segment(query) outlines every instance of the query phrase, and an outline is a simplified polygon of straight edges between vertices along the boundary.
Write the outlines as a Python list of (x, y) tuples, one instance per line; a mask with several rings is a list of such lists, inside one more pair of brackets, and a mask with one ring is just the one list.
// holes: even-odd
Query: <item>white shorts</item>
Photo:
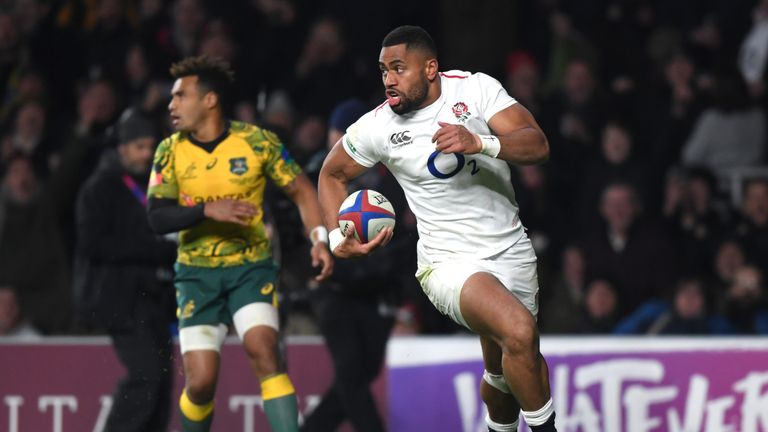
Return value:
[(492, 274), (536, 317), (538, 310), (537, 295), (538, 291), (537, 264), (536, 256), (530, 240), (527, 236), (523, 236), (519, 241), (509, 248), (492, 257), (477, 259), (471, 258), (461, 258), (433, 263), (426, 258), (420, 255), (416, 276), (424, 292), (439, 312), (447, 316), (460, 325), (469, 328), (461, 313), (459, 301), (462, 287), (468, 278), (475, 273), (484, 272)]

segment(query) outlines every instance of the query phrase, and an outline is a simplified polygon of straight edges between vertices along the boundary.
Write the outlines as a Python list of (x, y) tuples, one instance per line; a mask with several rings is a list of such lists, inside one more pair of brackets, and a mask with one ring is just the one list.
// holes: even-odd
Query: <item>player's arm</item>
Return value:
[(531, 113), (518, 103), (505, 108), (492, 116), (488, 122), (493, 135), (479, 135), (471, 132), (462, 125), (439, 122), (440, 128), (433, 136), (433, 140), (436, 144), (436, 149), (445, 153), (457, 153), (472, 154), (479, 153), (502, 159), (512, 163), (523, 165), (543, 163), (549, 158), (549, 145), (545, 135)]
[(282, 187), (284, 192), (298, 207), (303, 224), (309, 232), (309, 236), (313, 245), (311, 257), (313, 267), (321, 266), (320, 274), (316, 276), (316, 280), (323, 280), (331, 275), (333, 268), (333, 260), (327, 248), (327, 232), (323, 227), (321, 212), (317, 194), (313, 185), (305, 174), (299, 174), (293, 181)]
[(176, 200), (165, 198), (160, 198), (148, 197), (148, 217), (149, 223), (154, 232), (158, 234), (165, 234), (178, 231), (192, 227), (205, 219), (204, 208), (203, 204), (190, 207), (179, 206)]
[(248, 226), (252, 217), (256, 215), (257, 211), (255, 206), (247, 202), (229, 199), (224, 199), (188, 207), (179, 205), (176, 199), (148, 198), (148, 214), (150, 225), (157, 234), (165, 234), (191, 228), (207, 218), (219, 221)]
[(151, 227), (157, 234), (165, 234), (182, 230), (192, 227), (207, 218), (244, 225), (248, 225), (250, 220), (256, 213), (256, 208), (248, 203), (227, 199), (191, 206), (182, 206), (178, 204), (179, 188), (175, 174), (173, 148), (172, 139), (165, 139), (158, 147), (155, 153), (148, 189), (148, 219)]
[(367, 255), (377, 248), (386, 244), (391, 240), (393, 233), (392, 228), (388, 227), (383, 229), (375, 238), (364, 244), (356, 240), (353, 235), (345, 237), (341, 234), (338, 224), (338, 211), (343, 201), (347, 196), (347, 186), (348, 182), (363, 173), (368, 168), (358, 163), (347, 154), (340, 140), (333, 147), (326, 158), (319, 175), (318, 184), (318, 190), (323, 216), (326, 226), (330, 231), (329, 239), (332, 252), (336, 257), (345, 258)]

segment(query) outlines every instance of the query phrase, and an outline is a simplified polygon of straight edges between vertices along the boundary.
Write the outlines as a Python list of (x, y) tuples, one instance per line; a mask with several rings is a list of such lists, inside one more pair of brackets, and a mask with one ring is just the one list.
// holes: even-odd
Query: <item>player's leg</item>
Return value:
[(484, 365), (485, 370), (480, 385), (480, 394), (488, 410), (486, 422), (490, 431), (505, 432), (518, 430), (519, 423), (520, 407), (508, 386), (503, 374), (502, 361), (502, 351), (498, 344), (488, 337), (481, 336), (480, 340), (483, 353)]
[[(179, 401), (183, 431), (188, 432), (206, 432), (210, 430), (213, 417), (215, 388), (216, 388), (220, 359), (218, 351), (205, 349), (184, 352), (182, 357), (185, 377), (185, 385)], [(214, 330), (215, 326), (208, 330)]]
[(464, 284), (460, 293), (459, 304), (462, 317), (470, 328), (477, 333), (490, 338), (500, 346), (502, 353), (502, 366), (504, 376), (509, 387), (522, 409), (522, 414), (533, 431), (554, 431), (554, 415), (548, 382), (545, 378), (546, 364), (539, 352), (539, 338), (535, 320), (531, 313), (495, 276), (485, 272), (478, 272), (469, 277)]
[(271, 260), (248, 264), (229, 269), (227, 283), (229, 290), (228, 307), (232, 314), (234, 325), (241, 339), (252, 369), (260, 383), (264, 410), (273, 432), (298, 432), (298, 406), (294, 387), (289, 377), (281, 368), (278, 341), (279, 322), (275, 291), (275, 284), (277, 277), (277, 270)]
[(260, 383), (264, 410), (273, 431), (278, 432), (298, 431), (298, 409), (295, 391), (291, 381), (286, 373), (279, 369), (278, 338), (276, 329), (265, 325), (256, 325), (245, 331), (243, 338), (243, 345), (248, 356), (251, 367)]
[(175, 281), (177, 296), (179, 323), (179, 338), (185, 378), (185, 385), (179, 400), (182, 427), (185, 432), (206, 432), (210, 430), (213, 417), (214, 399), (219, 367), (221, 346), (226, 336), (227, 328), (220, 320), (225, 308), (225, 301), (221, 298), (220, 285), (220, 274), (219, 270), (185, 266), (177, 263)]

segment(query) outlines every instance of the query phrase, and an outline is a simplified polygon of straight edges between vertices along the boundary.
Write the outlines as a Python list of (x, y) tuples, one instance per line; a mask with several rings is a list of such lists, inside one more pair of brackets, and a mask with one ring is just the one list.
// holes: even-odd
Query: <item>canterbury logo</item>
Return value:
[(215, 158), (213, 160), (206, 165), (206, 169), (209, 170), (213, 168), (217, 163), (218, 160), (219, 159)]
[(390, 143), (394, 146), (401, 146), (410, 144), (413, 142), (413, 138), (408, 135), (411, 132), (407, 130), (406, 131), (398, 132), (392, 134), (389, 138)]

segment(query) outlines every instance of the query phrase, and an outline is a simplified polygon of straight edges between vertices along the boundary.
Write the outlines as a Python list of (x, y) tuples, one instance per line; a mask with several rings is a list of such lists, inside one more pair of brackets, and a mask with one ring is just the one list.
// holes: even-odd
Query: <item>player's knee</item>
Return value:
[(515, 355), (535, 353), (539, 337), (534, 318), (526, 316), (512, 323), (506, 327), (500, 341), (503, 352), (508, 355)]
[(270, 375), (277, 372), (278, 365), (277, 346), (278, 339), (276, 331), (270, 327), (262, 326), (258, 326), (250, 329), (244, 336), (244, 347), (247, 355), (258, 377)]
[(189, 375), (187, 377), (185, 386), (188, 398), (195, 404), (204, 404), (210, 402), (214, 397), (216, 381), (216, 376), (212, 373), (205, 373), (201, 374)]

